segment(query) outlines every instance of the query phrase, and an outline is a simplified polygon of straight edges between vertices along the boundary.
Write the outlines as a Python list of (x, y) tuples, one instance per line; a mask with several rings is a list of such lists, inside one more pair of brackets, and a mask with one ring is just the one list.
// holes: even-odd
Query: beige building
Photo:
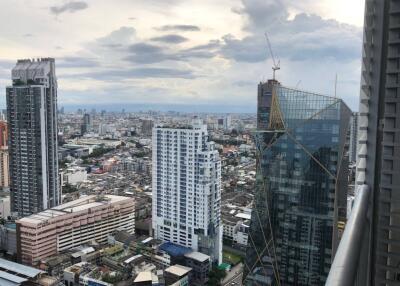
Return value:
[(111, 195), (99, 196), (91, 195), (41, 212), (21, 219), (17, 221), (17, 254), (19, 261), (25, 264), (36, 265), (43, 259), (55, 255), (61, 251), (76, 247), (89, 242), (95, 241), (101, 244), (107, 242), (107, 236), (116, 229), (124, 229), (133, 235), (135, 228), (135, 202), (133, 198)]
[(9, 158), (8, 147), (6, 146), (0, 148), (0, 187), (9, 187)]

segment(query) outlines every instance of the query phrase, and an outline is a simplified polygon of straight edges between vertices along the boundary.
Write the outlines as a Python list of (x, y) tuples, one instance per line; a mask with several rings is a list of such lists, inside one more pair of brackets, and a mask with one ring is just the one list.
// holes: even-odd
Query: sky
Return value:
[(10, 72), (18, 58), (54, 57), (56, 61), (59, 106), (123, 106), (146, 105), (150, 106), (171, 105), (212, 107), (223, 112), (244, 111), (256, 111), (257, 83), (272, 77), (272, 60), (264, 33), (268, 34), (276, 61), (280, 60), (281, 70), (277, 72), (277, 78), (283, 85), (333, 96), (335, 88), (335, 78), (337, 73), (337, 96), (344, 99), (351, 109), (358, 110), (364, 0), (142, 0), (0, 0), (0, 108), (5, 102), (5, 87), (10, 84)]

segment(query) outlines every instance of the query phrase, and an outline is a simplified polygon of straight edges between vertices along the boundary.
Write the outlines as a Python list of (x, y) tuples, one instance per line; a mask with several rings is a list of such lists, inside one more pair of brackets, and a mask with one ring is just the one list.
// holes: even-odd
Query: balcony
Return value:
[(370, 197), (370, 191), (368, 185), (362, 185), (359, 188), (350, 217), (346, 225), (343, 235), (336, 253), (326, 282), (325, 286), (343, 286), (364, 285), (368, 285), (367, 283), (370, 269), (368, 261), (370, 248), (369, 244), (370, 230), (370, 221), (368, 217)]

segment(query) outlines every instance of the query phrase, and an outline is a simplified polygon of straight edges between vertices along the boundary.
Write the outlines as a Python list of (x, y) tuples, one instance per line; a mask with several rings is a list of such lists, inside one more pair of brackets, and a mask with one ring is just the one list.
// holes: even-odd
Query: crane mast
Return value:
[(273, 71), (273, 80), (276, 80), (276, 71), (280, 70), (280, 61), (276, 62), (275, 58), (270, 41), (267, 33), (265, 33), (265, 38), (266, 36), (267, 43), (271, 56), (273, 63), (272, 69)]

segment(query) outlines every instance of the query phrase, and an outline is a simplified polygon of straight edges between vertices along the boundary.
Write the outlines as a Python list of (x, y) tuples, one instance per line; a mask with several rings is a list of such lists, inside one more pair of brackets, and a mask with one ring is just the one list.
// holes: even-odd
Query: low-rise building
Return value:
[(47, 275), (44, 271), (40, 270), (20, 264), (16, 263), (0, 258), (0, 285), (9, 286), (27, 285), (48, 286), (55, 286), (58, 284), (58, 280), (54, 278)]
[(182, 286), (186, 286), (191, 285), (191, 276), (192, 270), (191, 268), (176, 264), (176, 265), (171, 266), (164, 270), (164, 277), (166, 285)]
[(73, 185), (77, 185), (77, 184), (87, 180), (87, 172), (85, 168), (77, 166), (73, 166), (66, 169), (63, 173), (63, 184), (66, 185), (66, 184)]
[(201, 286), (202, 285), (206, 285), (208, 280), (209, 271), (211, 270), (211, 257), (202, 253), (193, 251), (184, 255), (185, 257), (185, 265), (190, 268), (192, 269), (192, 281), (191, 285)]
[(101, 280), (99, 276), (100, 276), (95, 266), (86, 262), (80, 262), (64, 269), (63, 275), (64, 285), (69, 286), (84, 286), (88, 285), (105, 286), (112, 286), (113, 284), (108, 283)]
[(130, 233), (134, 233), (135, 202), (133, 198), (110, 195), (98, 196), (93, 195), (87, 196), (21, 219), (17, 221), (17, 251), (18, 259), (25, 264), (36, 265), (43, 259), (51, 256), (68, 249), (93, 241), (100, 243), (106, 243), (108, 235), (117, 229), (124, 229)]

